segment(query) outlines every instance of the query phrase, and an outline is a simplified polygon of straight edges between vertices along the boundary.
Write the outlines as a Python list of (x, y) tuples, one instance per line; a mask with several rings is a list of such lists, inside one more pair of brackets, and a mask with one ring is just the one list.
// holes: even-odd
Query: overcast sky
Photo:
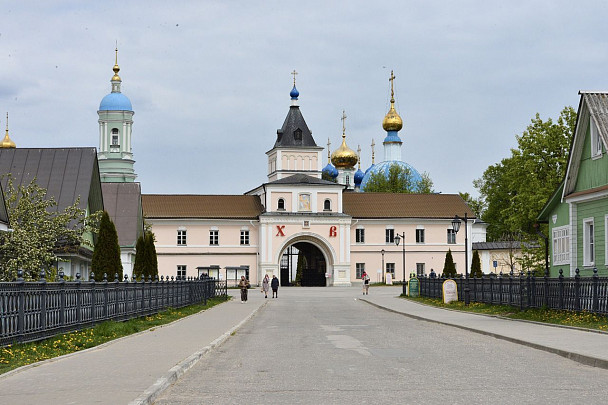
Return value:
[[(11, 137), (18, 147), (99, 146), (97, 111), (101, 99), (110, 92), (115, 40), (118, 44), (123, 93), (130, 98), (134, 109), (133, 146), (136, 173), (145, 193), (241, 194), (267, 181), (267, 151), (271, 148), (290, 106), (291, 71), (296, 70), (301, 110), (318, 145), (325, 147), (329, 136), (334, 151), (340, 145), (342, 109), (346, 111), (347, 144), (354, 150), (361, 144), (363, 170), (371, 164), (371, 139), (376, 143), (376, 162), (382, 160), (383, 118), (388, 110), (390, 97), (389, 74), (394, 69), (397, 108), (405, 123), (401, 133), (404, 160), (430, 176), (441, 193), (476, 192), (472, 183), (489, 166), (508, 156), (517, 139), (538, 111), (543, 119), (556, 118), (564, 106), (578, 107), (578, 90), (608, 90), (608, 1), (385, 1), (219, 1), (44, 1), (0, 1), (0, 112), (8, 111)], [(0, 129), (7, 124), (1, 113)]]

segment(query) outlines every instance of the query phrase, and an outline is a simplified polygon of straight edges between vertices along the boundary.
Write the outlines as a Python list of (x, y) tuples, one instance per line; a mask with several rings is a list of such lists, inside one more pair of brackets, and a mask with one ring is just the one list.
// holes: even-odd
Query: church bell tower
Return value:
[(111, 92), (102, 99), (98, 112), (99, 131), (100, 137), (98, 156), (101, 182), (134, 182), (137, 176), (134, 170), (134, 164), (131, 141), (133, 118), (134, 114), (130, 100), (121, 92), (121, 79), (118, 73), (120, 69), (117, 63), (117, 55), (118, 51), (116, 48), (116, 57), (113, 69), (114, 74), (111, 80)]

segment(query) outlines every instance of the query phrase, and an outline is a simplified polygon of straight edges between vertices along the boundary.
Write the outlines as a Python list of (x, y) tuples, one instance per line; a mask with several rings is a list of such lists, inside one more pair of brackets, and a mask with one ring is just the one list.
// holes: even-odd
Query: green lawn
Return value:
[(14, 369), (26, 365), (93, 347), (112, 340), (172, 322), (179, 319), (210, 308), (227, 300), (227, 297), (219, 297), (208, 300), (206, 305), (198, 304), (176, 309), (170, 308), (157, 314), (121, 322), (115, 321), (107, 321), (99, 324), (92, 328), (64, 334), (36, 342), (11, 345), (0, 349), (0, 375)]
[(493, 315), (514, 319), (518, 319), (584, 328), (604, 331), (608, 331), (608, 317), (587, 312), (582, 312), (562, 311), (546, 309), (529, 309), (520, 311), (518, 308), (504, 305), (495, 305), (479, 303), (471, 303), (466, 307), (462, 301), (455, 301), (448, 304), (443, 303), (442, 300), (424, 297), (411, 298), (407, 297), (407, 299), (429, 305), (464, 311)]

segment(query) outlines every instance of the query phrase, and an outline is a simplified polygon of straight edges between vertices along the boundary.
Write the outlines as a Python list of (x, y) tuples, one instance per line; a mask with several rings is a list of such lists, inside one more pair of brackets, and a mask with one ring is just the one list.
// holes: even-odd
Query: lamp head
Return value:
[(394, 240), (396, 245), (398, 246), (400, 244), (401, 238), (399, 234), (398, 234), (394, 236)]
[(457, 215), (456, 215), (452, 221), (452, 227), (455, 233), (459, 233), (458, 232), (460, 228), (461, 222)]

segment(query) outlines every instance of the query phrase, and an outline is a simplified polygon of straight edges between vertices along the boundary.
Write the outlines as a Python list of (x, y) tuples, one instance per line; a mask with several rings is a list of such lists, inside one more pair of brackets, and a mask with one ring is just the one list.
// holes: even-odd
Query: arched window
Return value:
[(331, 211), (331, 200), (329, 199), (325, 199), (324, 204), (324, 211)]
[(283, 198), (279, 198), (278, 200), (278, 204), (277, 209), (281, 211), (284, 210), (285, 210), (285, 200)]
[(111, 145), (114, 146), (119, 146), (119, 132), (117, 128), (113, 128), (111, 131)]

